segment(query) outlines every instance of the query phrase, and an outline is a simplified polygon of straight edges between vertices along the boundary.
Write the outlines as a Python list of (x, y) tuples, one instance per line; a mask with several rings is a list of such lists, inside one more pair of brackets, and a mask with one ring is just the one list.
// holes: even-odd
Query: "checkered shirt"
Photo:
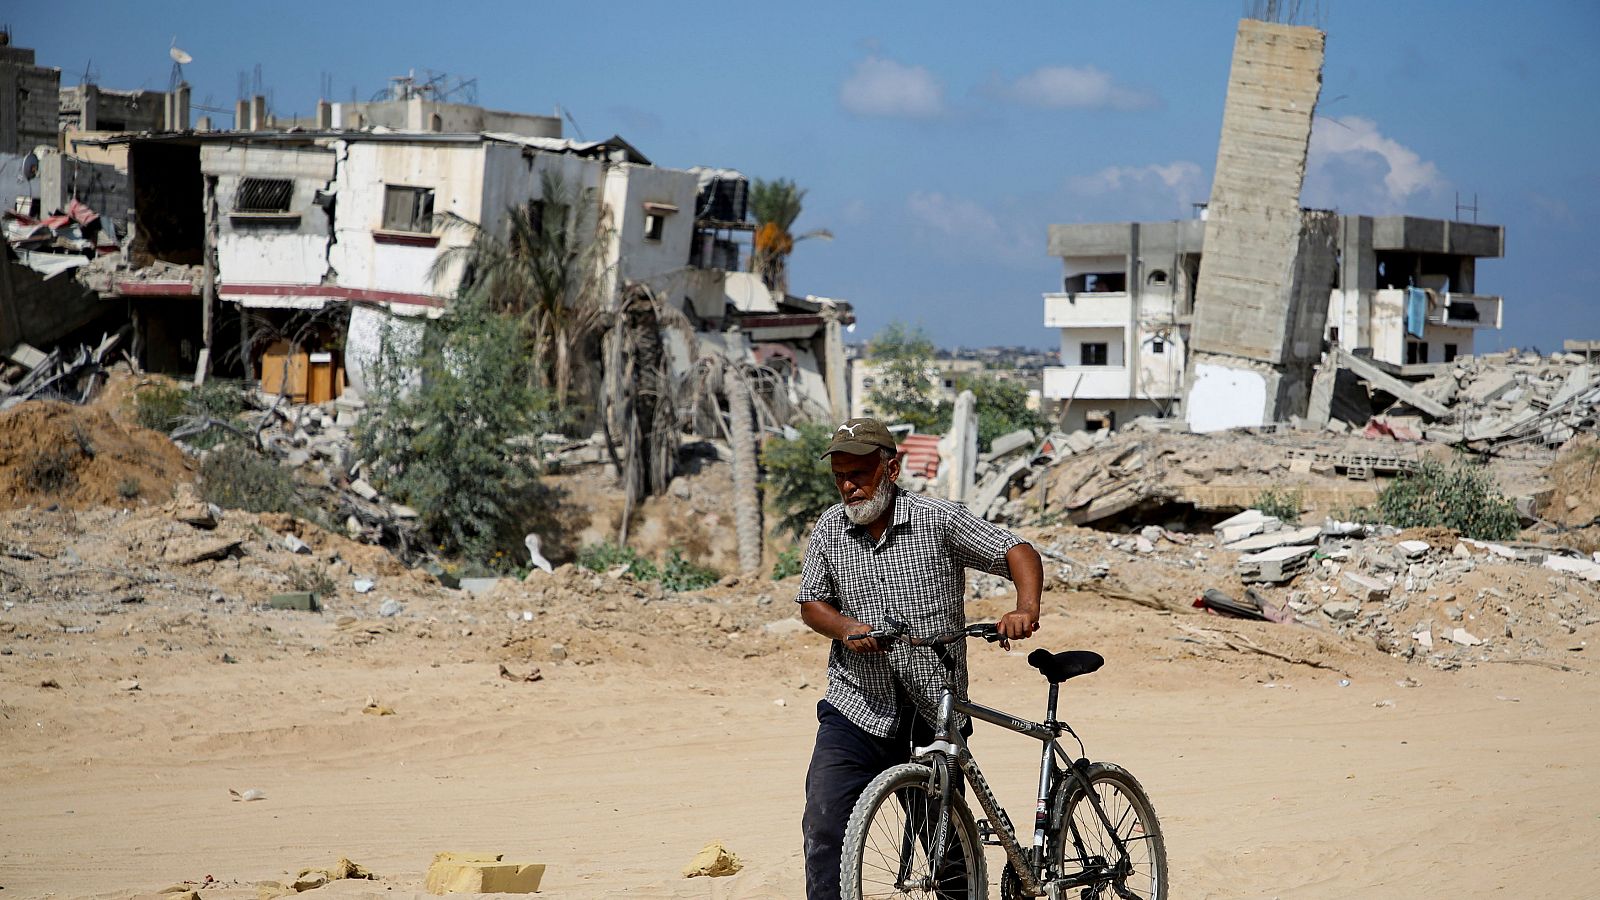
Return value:
[[(816, 523), (804, 558), (801, 588), (796, 602), (822, 601), (875, 628), (889, 614), (907, 623), (911, 634), (922, 638), (964, 627), (965, 569), (970, 568), (1010, 578), (1006, 552), (1024, 540), (1007, 530), (978, 518), (960, 504), (896, 490), (891, 524), (875, 544), (867, 527), (851, 524), (841, 503), (828, 509)], [(931, 722), (945, 679), (935, 652), (895, 643), (886, 654), (857, 654), (835, 641), (830, 651), (826, 700), (857, 726), (885, 738), (896, 732), (903, 697), (908, 697)], [(961, 641), (947, 647), (954, 653), (956, 690), (965, 697), (968, 681), (965, 644)], [(966, 727), (964, 716), (956, 725)]]

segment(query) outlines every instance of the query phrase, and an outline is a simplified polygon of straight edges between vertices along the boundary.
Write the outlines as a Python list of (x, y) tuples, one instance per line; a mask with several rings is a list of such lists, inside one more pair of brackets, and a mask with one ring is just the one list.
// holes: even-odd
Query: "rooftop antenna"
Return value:
[(169, 92), (175, 91), (180, 84), (185, 83), (183, 66), (193, 62), (193, 56), (176, 46), (176, 38), (174, 35), (168, 54), (173, 61), (173, 66), (169, 83)]
[(580, 141), (586, 141), (586, 138), (576, 120), (566, 108), (558, 104), (557, 109), (561, 117), (565, 119), (572, 127), (577, 136)]
[(1472, 221), (1475, 225), (1478, 220), (1478, 195), (1474, 192), (1471, 205), (1463, 204), (1459, 190), (1455, 195), (1455, 221), (1463, 221), (1462, 216), (1463, 212), (1469, 211), (1473, 214)]
[(87, 61), (80, 83), (85, 85), (98, 83), (99, 75), (98, 71), (94, 69), (92, 59)]

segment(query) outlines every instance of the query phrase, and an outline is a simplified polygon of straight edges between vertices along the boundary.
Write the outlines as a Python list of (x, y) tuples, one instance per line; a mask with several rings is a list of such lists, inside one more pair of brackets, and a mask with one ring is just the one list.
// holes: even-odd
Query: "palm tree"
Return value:
[(757, 179), (751, 188), (750, 205), (758, 226), (753, 240), (754, 248), (750, 262), (750, 271), (760, 274), (769, 288), (782, 292), (787, 290), (787, 259), (797, 242), (811, 238), (832, 239), (832, 233), (825, 229), (815, 229), (795, 237), (791, 231), (802, 210), (802, 202), (806, 192), (789, 179), (769, 181)]
[(575, 369), (595, 368), (599, 361), (579, 351), (608, 326), (613, 315), (607, 296), (607, 281), (602, 261), (609, 230), (555, 169), (541, 172), (541, 199), (506, 209), (504, 236), (453, 214), (444, 215), (444, 228), (463, 230), (470, 235), (469, 243), (441, 252), (429, 272), (437, 284), (461, 267), (460, 290), (485, 297), (494, 308), (521, 317), (542, 387), (553, 388), (557, 411), (566, 411)]

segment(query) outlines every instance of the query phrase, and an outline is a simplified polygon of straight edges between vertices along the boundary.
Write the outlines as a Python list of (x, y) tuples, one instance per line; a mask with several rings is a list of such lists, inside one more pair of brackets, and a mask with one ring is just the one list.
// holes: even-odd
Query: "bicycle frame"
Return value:
[[(973, 787), (973, 791), (1023, 888), (1029, 896), (1043, 896), (1048, 892), (1042, 880), (1047, 842), (1052, 825), (1050, 804), (1057, 787), (1057, 770), (1051, 760), (1058, 760), (1065, 778), (1077, 781), (1112, 841), (1120, 858), (1117, 862), (1103, 861), (1100, 866), (1087, 865), (1079, 875), (1054, 881), (1054, 889), (1087, 885), (1105, 877), (1104, 869), (1125, 864), (1129, 856), (1121, 838), (1081, 769), (1086, 768), (1072, 761), (1059, 746), (1058, 739), (1067, 724), (1056, 720), (1059, 684), (1050, 684), (1046, 721), (1034, 722), (958, 697), (947, 681), (940, 695), (936, 731), (931, 744), (913, 749), (913, 758), (926, 760), (936, 753), (944, 753), (956, 763)], [(1012, 825), (984, 777), (959, 730), (950, 727), (957, 712), (1042, 742), (1031, 859), (1025, 854)], [(949, 828), (939, 827), (928, 858), (942, 859)]]

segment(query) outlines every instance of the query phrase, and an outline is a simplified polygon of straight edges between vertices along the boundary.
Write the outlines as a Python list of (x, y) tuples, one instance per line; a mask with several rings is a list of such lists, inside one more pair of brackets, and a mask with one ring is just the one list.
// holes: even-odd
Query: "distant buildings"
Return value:
[[(1175, 416), (1180, 411), (1205, 231), (1203, 218), (1192, 220), (1051, 225), (1048, 252), (1063, 261), (1062, 289), (1044, 294), (1044, 323), (1060, 332), (1060, 364), (1045, 369), (1042, 389), (1045, 399), (1069, 404), (1064, 422), (1068, 430), (1114, 427), (1140, 415)], [(1504, 256), (1504, 229), (1499, 226), (1400, 216), (1381, 217), (1338, 215), (1334, 279), (1329, 287), (1326, 340), (1412, 373), (1474, 353), (1478, 331), (1502, 327), (1502, 297), (1476, 294), (1477, 261)]]

